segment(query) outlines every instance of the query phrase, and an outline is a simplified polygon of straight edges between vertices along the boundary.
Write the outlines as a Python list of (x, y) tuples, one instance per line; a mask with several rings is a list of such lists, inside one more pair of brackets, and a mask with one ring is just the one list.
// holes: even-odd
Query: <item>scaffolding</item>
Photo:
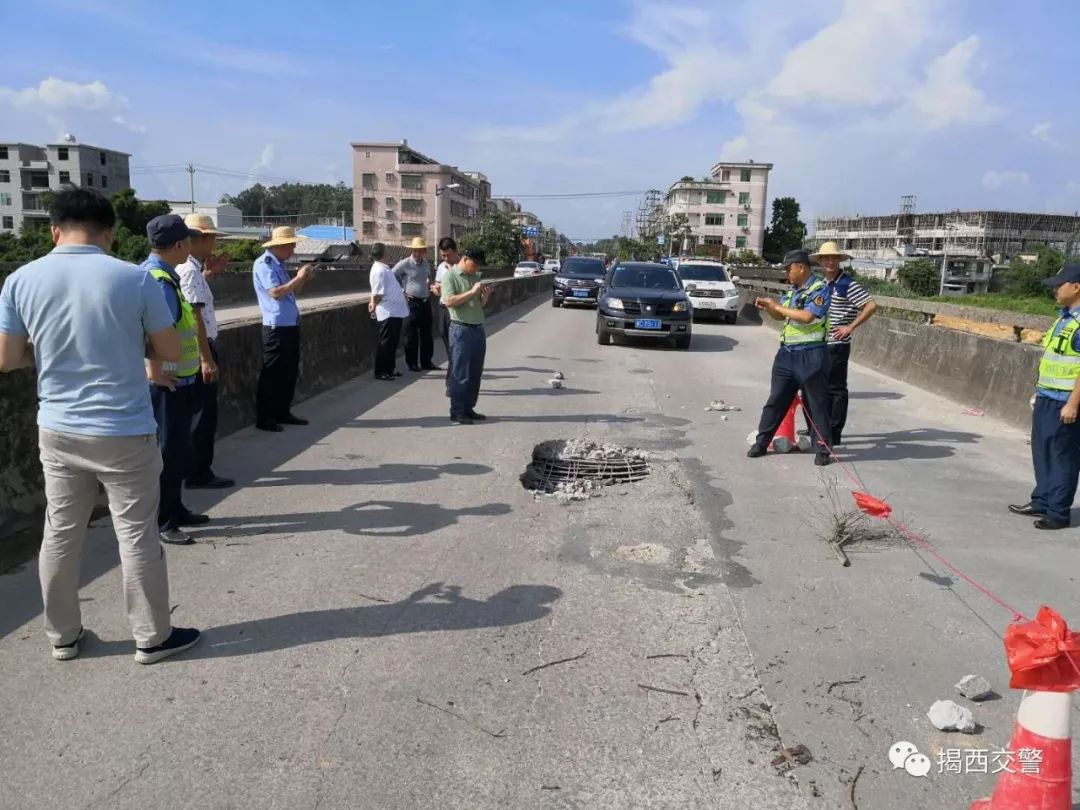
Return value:
[(645, 194), (637, 210), (636, 221), (638, 238), (644, 241), (651, 241), (663, 232), (664, 214), (664, 194), (658, 189), (650, 189)]
[(1064, 252), (1080, 227), (1080, 216), (996, 211), (963, 211), (914, 213), (914, 197), (904, 197), (899, 213), (882, 216), (822, 217), (816, 220), (815, 240), (836, 240), (842, 249), (858, 257), (877, 258), (893, 255), (922, 255), (940, 253), (947, 249), (951, 255), (978, 257), (997, 257), (1004, 260), (1042, 244)]

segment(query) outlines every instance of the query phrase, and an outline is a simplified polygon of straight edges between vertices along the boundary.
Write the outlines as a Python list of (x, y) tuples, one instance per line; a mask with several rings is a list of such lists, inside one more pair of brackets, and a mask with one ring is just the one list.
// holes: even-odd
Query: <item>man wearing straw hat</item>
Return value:
[(850, 355), (852, 333), (868, 320), (877, 309), (877, 305), (863, 287), (845, 270), (841, 270), (841, 263), (850, 260), (851, 256), (840, 251), (835, 241), (826, 241), (811, 258), (823, 268), (826, 280), (832, 291), (829, 308), (829, 331), (827, 346), (829, 360), (828, 391), (831, 404), (831, 428), (833, 444), (838, 446), (842, 441), (842, 435), (846, 422), (849, 401), (848, 384), (848, 366)]
[(300, 348), (299, 313), (296, 296), (315, 273), (310, 265), (301, 266), (295, 277), (290, 278), (285, 262), (291, 257), (300, 238), (291, 226), (273, 228), (270, 240), (262, 245), (267, 251), (253, 263), (253, 282), (262, 315), (263, 365), (258, 384), (256, 407), (256, 428), (271, 432), (282, 432), (282, 425), (307, 425), (308, 420), (297, 417), (291, 411), (299, 367)]
[(186, 477), (187, 489), (220, 489), (234, 486), (234, 480), (216, 475), (212, 468), (218, 419), (218, 379), (220, 374), (217, 341), (219, 330), (214, 307), (214, 298), (208, 280), (224, 270), (228, 260), (226, 256), (214, 257), (215, 238), (226, 234), (216, 230), (212, 219), (204, 214), (190, 214), (184, 218), (185, 226), (202, 236), (191, 236), (191, 253), (187, 260), (176, 267), (184, 296), (191, 305), (194, 312), (200, 351), (200, 372), (196, 385), (195, 410), (191, 433), (191, 465)]
[(429, 298), (433, 279), (431, 266), (427, 258), (428, 247), (423, 237), (415, 237), (410, 244), (411, 255), (403, 259), (394, 266), (393, 274), (404, 289), (410, 315), (406, 322), (404, 343), (406, 364), (411, 371), (432, 370), (438, 369), (432, 361), (434, 348), (433, 343), (432, 312)]

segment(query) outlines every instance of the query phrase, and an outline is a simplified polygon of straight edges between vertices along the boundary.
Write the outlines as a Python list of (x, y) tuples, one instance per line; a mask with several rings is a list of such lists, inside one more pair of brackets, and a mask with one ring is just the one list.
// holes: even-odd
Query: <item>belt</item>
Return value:
[(406, 294), (406, 297), (411, 300), (416, 301), (423, 302), (427, 302), (429, 299), (425, 297), (419, 297)]
[(453, 320), (450, 322), (454, 325), (460, 326), (468, 328), (481, 328), (484, 324), (475, 324), (467, 323), (457, 320)]

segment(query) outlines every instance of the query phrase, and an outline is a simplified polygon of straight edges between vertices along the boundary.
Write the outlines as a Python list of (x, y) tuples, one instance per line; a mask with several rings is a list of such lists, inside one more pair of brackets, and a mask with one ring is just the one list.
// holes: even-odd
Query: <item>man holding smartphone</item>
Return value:
[(450, 382), (450, 419), (454, 424), (467, 425), (486, 418), (475, 410), (480, 389), (486, 350), (486, 337), (484, 329), (484, 307), (490, 299), (491, 290), (489, 285), (482, 283), (480, 269), (486, 259), (482, 250), (471, 248), (462, 252), (460, 262), (443, 277), (441, 285), (442, 302), (448, 309), (450, 316), (450, 347), (452, 367)]

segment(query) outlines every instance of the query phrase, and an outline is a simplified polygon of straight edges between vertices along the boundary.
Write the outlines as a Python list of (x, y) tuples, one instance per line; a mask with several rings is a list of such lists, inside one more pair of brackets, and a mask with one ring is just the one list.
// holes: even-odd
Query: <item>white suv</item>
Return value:
[(560, 264), (559, 260), (555, 259), (546, 259), (543, 266), (544, 271), (548, 272), (557, 273), (560, 269)]
[(736, 323), (739, 307), (739, 298), (738, 291), (728, 274), (725, 266), (720, 262), (704, 259), (684, 258), (673, 261), (674, 266), (681, 279), (692, 304), (695, 318), (714, 313), (723, 317), (726, 323)]

